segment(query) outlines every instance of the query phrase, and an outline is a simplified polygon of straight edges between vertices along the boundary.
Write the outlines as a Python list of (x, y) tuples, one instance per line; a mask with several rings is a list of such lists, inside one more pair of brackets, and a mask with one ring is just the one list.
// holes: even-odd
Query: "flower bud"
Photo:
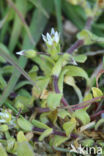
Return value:
[(38, 53), (34, 50), (30, 49), (31, 50), (24, 50), (16, 53), (16, 54), (26, 56), (27, 58), (31, 58), (31, 59), (35, 57), (37, 54)]

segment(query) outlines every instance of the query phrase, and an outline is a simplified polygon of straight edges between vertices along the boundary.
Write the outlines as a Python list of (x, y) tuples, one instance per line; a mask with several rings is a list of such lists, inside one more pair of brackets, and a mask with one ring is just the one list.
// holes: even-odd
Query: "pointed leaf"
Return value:
[(7, 156), (7, 154), (4, 148), (0, 142), (0, 155), (3, 156)]
[(59, 146), (63, 143), (67, 141), (69, 138), (68, 137), (58, 136), (54, 136), (50, 141), (50, 145), (53, 146)]
[(33, 121), (32, 119), (32, 124), (36, 127), (46, 129), (50, 129), (48, 128), (50, 127), (45, 124), (39, 121), (34, 119)]
[(50, 109), (56, 109), (59, 105), (60, 107), (60, 103), (62, 96), (62, 94), (50, 93), (47, 99), (47, 104)]
[(101, 119), (97, 122), (95, 126), (95, 130), (99, 130), (97, 129), (103, 124), (104, 126), (104, 118)]
[(83, 63), (87, 60), (87, 56), (85, 55), (76, 55), (78, 56), (73, 56), (75, 61), (79, 63)]
[(43, 132), (39, 138), (39, 142), (40, 141), (44, 140), (45, 137), (47, 137), (52, 133), (53, 129), (51, 128), (46, 129), (44, 132)]
[(20, 156), (35, 156), (35, 153), (34, 153), (32, 148), (28, 142), (25, 141), (21, 143), (18, 143), (17, 151), (17, 155)]
[(103, 96), (103, 94), (101, 90), (98, 88), (94, 87), (93, 86), (92, 91), (94, 98), (101, 96)]
[(66, 74), (66, 75), (73, 76), (77, 76), (85, 78), (87, 80), (88, 80), (88, 76), (86, 72), (86, 71), (79, 67), (73, 66), (70, 65), (70, 66), (65, 67), (64, 70), (68, 69), (66, 70), (68, 70)]
[(80, 120), (84, 126), (85, 125), (88, 124), (90, 122), (90, 118), (88, 114), (85, 110), (81, 109), (82, 110), (77, 110), (73, 113), (73, 117), (74, 117)]
[(67, 116), (71, 117), (70, 113), (67, 111), (63, 109), (58, 109), (58, 116), (63, 119)]
[(18, 126), (22, 129), (27, 132), (30, 131), (32, 131), (33, 127), (33, 125), (27, 120), (23, 118), (18, 118), (17, 121)]
[(23, 132), (24, 131), (19, 131), (17, 135), (17, 140), (18, 142), (22, 142), (27, 141), (27, 140)]
[(71, 133), (76, 127), (76, 122), (75, 118), (72, 118), (70, 121), (66, 122), (63, 124), (63, 128), (66, 133), (66, 134), (68, 137)]

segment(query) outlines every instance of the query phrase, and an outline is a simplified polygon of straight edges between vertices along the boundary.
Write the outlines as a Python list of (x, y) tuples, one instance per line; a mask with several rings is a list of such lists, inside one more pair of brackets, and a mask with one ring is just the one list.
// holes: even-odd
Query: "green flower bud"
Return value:
[(23, 55), (27, 57), (27, 58), (31, 58), (31, 59), (35, 57), (36, 57), (37, 53), (35, 50), (29, 49), (31, 50), (24, 50), (16, 53), (16, 54), (21, 55)]
[(32, 58), (36, 57), (37, 53), (35, 50), (29, 50), (25, 51), (24, 55), (28, 58)]

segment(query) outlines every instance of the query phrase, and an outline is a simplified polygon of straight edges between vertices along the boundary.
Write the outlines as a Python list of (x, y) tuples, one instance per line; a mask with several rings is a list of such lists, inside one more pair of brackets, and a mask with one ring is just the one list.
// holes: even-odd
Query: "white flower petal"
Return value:
[(58, 32), (56, 30), (56, 33), (53, 27), (51, 30), (51, 34), (47, 33), (45, 37), (45, 35), (42, 35), (43, 40), (48, 44), (51, 45), (53, 45), (54, 42), (58, 43), (59, 41), (59, 37), (60, 39)]
[(55, 32), (54, 40), (57, 44), (59, 41), (59, 36), (58, 32)]
[(46, 37), (47, 35), (47, 42), (50, 46), (51, 45), (53, 44), (53, 40), (49, 33), (47, 33)]
[(49, 33), (47, 33), (46, 37), (47, 35), (47, 39), (48, 41), (52, 40), (52, 39)]
[(51, 35), (55, 35), (55, 31), (53, 27), (51, 30)]
[(43, 37), (44, 42), (47, 42), (47, 40), (46, 36), (42, 34), (42, 39)]
[(19, 52), (16, 52), (17, 55), (24, 55), (24, 50), (23, 50)]

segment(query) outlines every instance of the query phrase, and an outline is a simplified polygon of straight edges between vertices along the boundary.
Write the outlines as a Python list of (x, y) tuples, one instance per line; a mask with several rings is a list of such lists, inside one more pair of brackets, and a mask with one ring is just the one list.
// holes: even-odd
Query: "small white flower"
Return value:
[(58, 32), (55, 32), (54, 39), (54, 40), (57, 44), (59, 41), (59, 36)]
[(50, 35), (48, 32), (45, 37), (45, 35), (42, 35), (42, 37), (44, 41), (45, 42), (51, 46), (51, 44), (52, 46), (55, 41), (55, 43), (59, 43), (59, 41), (60, 37), (58, 32), (56, 30), (56, 33), (53, 27), (51, 30), (51, 31)]
[(23, 50), (19, 52), (16, 52), (17, 55), (24, 55), (24, 50)]
[(51, 35), (54, 35), (55, 33), (55, 31), (53, 27), (51, 30)]

